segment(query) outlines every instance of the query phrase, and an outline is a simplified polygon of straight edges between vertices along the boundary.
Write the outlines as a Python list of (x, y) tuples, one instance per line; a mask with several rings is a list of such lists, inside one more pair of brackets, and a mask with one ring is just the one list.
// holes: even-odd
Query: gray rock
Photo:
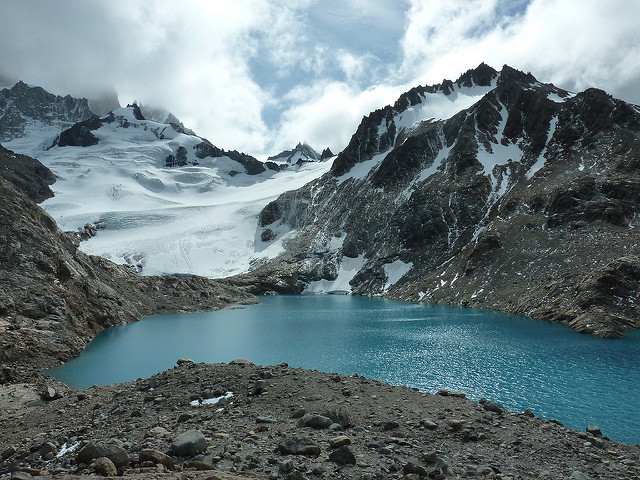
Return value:
[(279, 443), (277, 448), (281, 453), (286, 454), (317, 456), (320, 454), (320, 448), (317, 444), (307, 437), (289, 436), (284, 439), (281, 443)]
[(10, 457), (16, 453), (18, 449), (15, 445), (11, 445), (6, 448), (0, 453), (0, 458), (5, 459), (9, 458)]
[(331, 448), (333, 449), (338, 448), (342, 446), (350, 445), (352, 443), (351, 439), (348, 436), (342, 435), (330, 439), (329, 442)]
[(39, 451), (40, 455), (43, 459), (48, 460), (52, 459), (58, 451), (58, 447), (54, 444), (51, 442), (46, 442), (41, 446)]
[(119, 445), (114, 441), (104, 442), (90, 441), (77, 454), (77, 463), (89, 464), (94, 460), (103, 457), (107, 458), (118, 468), (130, 465), (129, 464), (129, 456), (125, 449)]
[(592, 425), (587, 427), (586, 428), (586, 432), (592, 435), (597, 436), (602, 436), (602, 433), (598, 426)]
[(488, 400), (482, 404), (485, 411), (489, 411), (501, 414), (505, 411), (505, 408), (501, 405), (495, 403), (491, 401)]
[(95, 459), (90, 463), (89, 468), (90, 472), (98, 474), (102, 476), (115, 476), (119, 473), (115, 465), (109, 458), (105, 457), (100, 457)]
[(573, 473), (572, 471), (571, 478), (573, 480), (591, 480), (591, 477), (588, 475), (582, 472), (578, 471), (574, 471)]
[(341, 446), (330, 453), (329, 457), (329, 461), (336, 463), (340, 465), (345, 465), (349, 464), (354, 465), (356, 464), (356, 460), (354, 455), (351, 451), (347, 446)]
[(351, 418), (351, 415), (348, 409), (344, 407), (331, 406), (331, 407), (326, 408), (322, 415), (331, 419), (333, 422), (338, 423), (344, 428), (352, 426), (353, 422)]
[(325, 429), (334, 423), (331, 418), (322, 415), (314, 414), (305, 414), (298, 422), (298, 427), (309, 427), (317, 429)]
[(30, 474), (28, 472), (20, 471), (13, 471), (11, 475), (11, 479), (14, 480), (32, 480), (34, 477)]
[(266, 391), (267, 383), (264, 379), (260, 379), (255, 382), (251, 389), (251, 394), (254, 395), (259, 395)]
[(191, 456), (205, 451), (207, 447), (207, 441), (201, 431), (197, 430), (189, 430), (177, 436), (171, 444), (171, 450), (176, 456), (183, 457)]
[(256, 423), (271, 424), (277, 423), (277, 419), (275, 417), (271, 416), (258, 416), (256, 419)]
[(169, 469), (174, 469), (174, 463), (173, 459), (169, 456), (159, 451), (147, 448), (140, 450), (139, 455), (139, 461), (143, 462), (147, 461), (155, 464), (159, 464), (163, 465)]
[(420, 423), (426, 428), (430, 430), (434, 430), (438, 428), (438, 424), (431, 419), (429, 418), (424, 418), (426, 419), (422, 419)]
[(389, 422), (384, 422), (382, 425), (382, 430), (393, 430), (399, 428), (400, 424), (394, 421), (387, 421)]

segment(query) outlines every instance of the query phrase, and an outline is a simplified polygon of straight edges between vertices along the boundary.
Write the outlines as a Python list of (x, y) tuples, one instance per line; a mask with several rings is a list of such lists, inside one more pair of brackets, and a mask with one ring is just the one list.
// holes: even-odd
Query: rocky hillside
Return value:
[[(497, 309), (564, 323), (579, 331), (614, 338), (627, 329), (640, 327), (640, 317), (637, 307), (640, 282), (638, 203), (640, 196), (640, 109), (593, 88), (574, 95), (507, 66), (499, 72), (483, 64), (452, 82), (413, 89), (400, 97), (397, 102), (365, 117), (345, 150), (336, 159), (329, 173), (300, 189), (283, 194), (262, 211), (257, 234), (270, 239), (278, 232), (296, 232), (285, 253), (237, 282), (256, 285), (255, 291), (271, 290), (287, 292), (345, 290), (354, 293), (461, 306)], [(463, 98), (474, 99), (465, 108), (451, 111)]]
[[(114, 264), (102, 258), (86, 255), (77, 249), (79, 237), (59, 231), (55, 221), (21, 191), (36, 199), (46, 196), (42, 191), (42, 183), (50, 180), (50, 172), (38, 162), (1, 148), (0, 153), (0, 276), (0, 382), (17, 379), (28, 374), (31, 368), (40, 369), (68, 360), (79, 353), (93, 336), (109, 326), (131, 322), (150, 313), (217, 309), (232, 302), (249, 300), (249, 296), (224, 283), (194, 276), (141, 277), (128, 267)], [(26, 186), (30, 177), (33, 183)]]
[(32, 476), (60, 479), (89, 478), (86, 474), (113, 475), (119, 473), (130, 479), (267, 479), (300, 480), (309, 479), (404, 480), (478, 478), (503, 479), (560, 479), (583, 480), (637, 478), (640, 473), (640, 447), (611, 441), (594, 425), (583, 431), (568, 430), (555, 420), (545, 421), (529, 409), (521, 413), (510, 412), (490, 401), (472, 402), (459, 392), (424, 393), (404, 387), (394, 387), (353, 374), (349, 376), (290, 368), (287, 364), (265, 367), (238, 360), (228, 364), (206, 365), (180, 360), (177, 368), (134, 382), (73, 392), (55, 391), (63, 397), (38, 403), (38, 391), (18, 384), (0, 392), (0, 475), (14, 471), (14, 478), (30, 480)]
[(0, 143), (33, 134), (37, 130), (37, 135), (41, 135), (43, 131), (50, 131), (54, 134), (80, 121), (90, 118), (93, 114), (86, 99), (77, 99), (68, 95), (64, 97), (51, 94), (40, 87), (30, 86), (21, 81), (9, 88), (0, 89)]

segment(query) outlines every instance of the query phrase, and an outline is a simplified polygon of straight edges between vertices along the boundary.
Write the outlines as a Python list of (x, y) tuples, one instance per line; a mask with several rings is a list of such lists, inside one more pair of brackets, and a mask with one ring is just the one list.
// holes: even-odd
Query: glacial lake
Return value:
[(110, 328), (96, 337), (79, 357), (60, 367), (47, 371), (49, 375), (78, 388), (124, 382), (172, 368), (178, 358), (189, 358), (197, 362), (218, 363), (246, 357), (257, 364), (270, 365), (286, 362), (291, 366), (345, 374), (355, 373), (397, 385), (401, 384), (434, 393), (439, 389), (460, 390), (475, 400), (485, 397), (514, 411), (531, 408), (535, 414), (547, 419), (555, 418), (569, 428), (583, 431), (587, 425), (598, 425), (610, 439), (640, 444), (640, 331), (629, 332), (623, 339), (608, 340), (576, 333), (565, 326), (497, 312), (446, 307), (340, 295), (264, 296), (259, 304), (205, 313), (153, 315), (133, 324)]

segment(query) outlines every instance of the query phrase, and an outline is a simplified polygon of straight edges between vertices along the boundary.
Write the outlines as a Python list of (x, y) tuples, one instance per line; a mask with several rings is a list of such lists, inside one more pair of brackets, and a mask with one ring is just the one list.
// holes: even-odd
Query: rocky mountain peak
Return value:
[(268, 157), (267, 162), (294, 164), (301, 162), (319, 161), (322, 156), (306, 143), (300, 142), (291, 150), (286, 150), (272, 156)]
[(30, 135), (34, 131), (42, 130), (53, 131), (59, 131), (72, 125), (77, 122), (87, 119), (93, 115), (85, 98), (79, 99), (67, 95), (63, 97), (49, 93), (40, 87), (27, 85), (24, 81), (19, 81), (10, 88), (0, 89), (0, 141), (5, 142)]
[[(613, 337), (631, 325), (640, 326), (640, 315), (629, 301), (639, 301), (640, 289), (625, 287), (625, 301), (618, 303), (606, 289), (593, 286), (606, 283), (612, 272), (637, 268), (637, 259), (628, 259), (628, 249), (640, 239), (636, 198), (639, 194), (640, 109), (594, 88), (575, 94), (537, 80), (533, 75), (505, 66), (499, 73), (484, 64), (460, 77), (459, 81), (412, 89), (393, 104), (364, 117), (346, 149), (336, 158), (328, 175), (294, 192), (288, 192), (267, 206), (260, 218), (261, 228), (277, 231), (287, 227), (298, 232), (280, 261), (264, 266), (265, 277), (277, 278), (292, 291), (315, 291), (345, 284), (354, 293), (505, 310), (566, 323), (578, 330)], [(461, 105), (457, 112), (441, 108), (452, 104)]]

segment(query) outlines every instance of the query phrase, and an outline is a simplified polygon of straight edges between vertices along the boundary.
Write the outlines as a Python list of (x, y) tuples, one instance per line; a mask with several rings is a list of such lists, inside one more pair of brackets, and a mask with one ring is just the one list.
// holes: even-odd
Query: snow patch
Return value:
[(545, 145), (538, 158), (534, 165), (530, 168), (526, 175), (527, 180), (529, 180), (545, 165), (546, 161), (545, 155), (547, 151), (547, 147), (551, 140), (555, 132), (558, 122), (558, 117), (556, 114), (551, 120), (549, 128), (547, 133), (547, 137)]
[(220, 400), (227, 399), (233, 397), (234, 395), (232, 391), (227, 391), (224, 395), (217, 397), (208, 398), (201, 401), (199, 400), (194, 400), (190, 402), (190, 406), (194, 406), (213, 405), (218, 404)]
[(349, 283), (353, 278), (362, 268), (366, 262), (364, 255), (360, 255), (356, 258), (352, 258), (343, 256), (341, 264), (339, 269), (337, 278), (334, 280), (321, 280), (310, 282), (305, 288), (303, 293), (312, 294), (318, 294), (334, 292), (344, 292), (351, 293), (351, 287)]
[(60, 458), (66, 454), (74, 451), (79, 447), (80, 443), (81, 442), (77, 441), (70, 446), (65, 442), (61, 447), (59, 451), (56, 455), (56, 458)]
[(406, 263), (400, 260), (396, 260), (396, 261), (386, 264), (383, 266), (387, 279), (384, 289), (386, 291), (393, 285), (398, 282), (401, 278), (413, 268), (413, 262)]

